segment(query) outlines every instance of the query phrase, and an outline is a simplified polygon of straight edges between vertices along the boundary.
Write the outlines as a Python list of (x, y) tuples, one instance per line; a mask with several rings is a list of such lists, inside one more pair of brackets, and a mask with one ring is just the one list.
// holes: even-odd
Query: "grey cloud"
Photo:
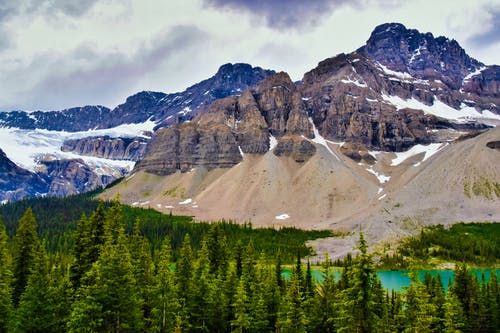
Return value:
[(309, 27), (313, 27), (319, 24), (322, 19), (327, 16), (340, 7), (346, 5), (358, 8), (363, 8), (372, 6), (395, 7), (402, 4), (404, 0), (203, 0), (206, 5), (217, 8), (222, 8), (247, 11), (257, 16), (262, 16), (266, 19), (266, 23), (273, 28), (284, 29)]
[(204, 0), (205, 4), (213, 7), (248, 11), (256, 15), (264, 16), (268, 25), (275, 28), (283, 29), (307, 26), (315, 26), (321, 18), (327, 14), (331, 13), (336, 7), (349, 2), (348, 0), (315, 0), (311, 1), (297, 0), (278, 0), (274, 1), (262, 0)]
[[(70, 54), (64, 54), (57, 57), (47, 54), (39, 56), (30, 67), (23, 69), (21, 75), (25, 77), (42, 63), (48, 69), (45, 76), (39, 78), (34, 86), (22, 92), (23, 98), (23, 108), (49, 110), (54, 110), (74, 106), (92, 104), (102, 104), (112, 107), (116, 106), (118, 96), (122, 96), (127, 93), (133, 93), (135, 89), (145, 89), (136, 87), (137, 83), (141, 78), (154, 75), (163, 64), (177, 57), (187, 58), (191, 52), (195, 51), (206, 38), (205, 34), (197, 28), (192, 26), (177, 26), (161, 33), (152, 41), (143, 45), (131, 54), (115, 53), (101, 54), (90, 45), (82, 45)], [(92, 63), (84, 68), (78, 67), (79, 60)]]
[(77, 17), (84, 14), (93, 7), (93, 5), (99, 0), (81, 0), (77, 1), (69, 0), (18, 0), (14, 1), (6, 0), (0, 0), (0, 18), (5, 18), (16, 15), (21, 14), (25, 15), (36, 14), (50, 15), (56, 12), (65, 14), (65, 15)]
[(69, 0), (45, 0), (48, 4), (48, 9), (51, 10), (58, 11), (69, 16), (78, 17), (84, 14), (93, 7), (98, 0), (81, 0), (77, 1)]

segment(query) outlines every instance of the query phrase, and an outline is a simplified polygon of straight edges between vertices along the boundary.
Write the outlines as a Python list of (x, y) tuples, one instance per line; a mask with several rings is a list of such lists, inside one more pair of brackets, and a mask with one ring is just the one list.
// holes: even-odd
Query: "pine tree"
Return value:
[(236, 292), (235, 303), (234, 301), (233, 305), (235, 313), (235, 319), (231, 321), (232, 332), (236, 332), (241, 333), (248, 332), (251, 324), (252, 319), (249, 312), (249, 302), (246, 291), (245, 282), (241, 279)]
[(150, 323), (151, 305), (151, 300), (153, 297), (153, 276), (154, 266), (150, 248), (151, 248), (150, 244), (147, 238), (141, 235), (140, 226), (140, 220), (135, 221), (133, 233), (129, 239), (129, 253), (130, 251), (133, 270), (133, 274), (136, 281), (138, 291), (141, 297), (144, 301), (143, 311), (145, 323)]
[(214, 276), (210, 272), (210, 264), (208, 246), (206, 241), (203, 241), (202, 247), (199, 252), (194, 275), (197, 283), (192, 284), (192, 294), (187, 300), (186, 305), (187, 303), (190, 314), (190, 322), (192, 331), (199, 332), (208, 332), (209, 320), (209, 316), (210, 314), (208, 310), (209, 301), (208, 299), (210, 287), (210, 282)]
[(210, 273), (214, 274), (220, 271), (223, 275), (227, 271), (228, 263), (228, 256), (227, 243), (226, 238), (222, 230), (220, 222), (212, 224), (207, 237), (208, 253), (210, 264)]
[(278, 328), (281, 333), (306, 333), (306, 326), (307, 322), (303, 308), (303, 298), (301, 294), (299, 282), (294, 274), (292, 276), (291, 280), (287, 288), (286, 294), (282, 301), (280, 310), (278, 316)]
[(443, 332), (448, 333), (454, 333), (461, 332), (464, 327), (464, 320), (465, 320), (462, 307), (460, 302), (458, 298), (455, 294), (452, 287), (450, 288), (444, 305), (445, 313), (444, 329)]
[(74, 241), (75, 243), (72, 251), (74, 258), (71, 268), (71, 280), (74, 286), (75, 290), (79, 287), (81, 278), (89, 271), (92, 266), (92, 264), (98, 260), (101, 250), (105, 240), (104, 233), (104, 227), (106, 220), (106, 212), (102, 200), (98, 205), (95, 211), (91, 214), (90, 218), (82, 217), (77, 224), (77, 229), (74, 235)]
[(283, 291), (284, 285), (284, 283), (282, 273), (281, 260), (281, 256), (279, 252), (278, 254), (275, 266), (275, 273), (276, 281), (280, 291)]
[(376, 317), (374, 313), (372, 286), (374, 271), (372, 259), (367, 250), (368, 248), (362, 232), (360, 232), (358, 247), (360, 251), (359, 255), (354, 260), (351, 270), (348, 270), (348, 280), (351, 285), (342, 291), (342, 304), (338, 329), (343, 330), (359, 332), (371, 332), (376, 323)]
[(178, 329), (189, 329), (189, 311), (190, 305), (189, 303), (192, 297), (192, 289), (194, 272), (193, 257), (193, 252), (191, 246), (191, 239), (188, 233), (186, 234), (182, 243), (178, 260), (177, 261), (175, 271), (175, 278), (176, 298), (179, 303), (179, 309), (176, 315), (176, 324), (179, 326)]
[(432, 327), (435, 323), (436, 306), (430, 302), (430, 296), (416, 273), (410, 274), (411, 284), (407, 289), (405, 295), (406, 298), (404, 311), (406, 326), (405, 332), (431, 332)]
[(3, 223), (0, 218), (0, 332), (6, 332), (11, 320), (13, 308), (12, 305), (12, 291), (11, 287), (12, 279), (12, 273), (10, 267), (10, 261), (8, 256), (8, 252), (7, 245), (8, 238), (5, 227)]
[(327, 254), (326, 259), (323, 265), (322, 278), (323, 278), (322, 282), (318, 285), (317, 291), (314, 295), (313, 301), (314, 301), (312, 308), (308, 315), (310, 324), (309, 331), (314, 332), (320, 332), (329, 333), (336, 332), (335, 325), (335, 318), (337, 317), (338, 297), (338, 293), (334, 275), (330, 268), (331, 268), (331, 264)]
[(304, 296), (307, 298), (312, 297), (313, 293), (313, 281), (311, 267), (309, 260), (307, 262), (307, 266), (304, 285)]
[(70, 332), (91, 332), (95, 331), (116, 332), (134, 332), (141, 331), (143, 327), (143, 302), (134, 277), (131, 257), (126, 244), (126, 239), (123, 226), (119, 222), (119, 215), (116, 210), (106, 216), (105, 234), (106, 240), (98, 260), (93, 264), (91, 269), (84, 277), (80, 287), (76, 294), (76, 300), (73, 304), (72, 311), (68, 326)]
[(68, 314), (69, 299), (68, 286), (66, 277), (61, 276), (61, 272), (57, 271), (49, 272), (48, 261), (46, 254), (42, 251), (39, 251), (34, 263), (33, 272), (29, 277), (27, 286), (24, 293), (21, 296), (16, 315), (16, 319), (15, 330), (21, 332), (65, 332), (67, 327), (65, 327)]
[(151, 312), (150, 326), (150, 331), (164, 333), (173, 331), (175, 326), (175, 314), (178, 310), (179, 304), (176, 299), (174, 282), (173, 278), (174, 274), (170, 269), (171, 259), (171, 246), (168, 238), (165, 238), (160, 250), (159, 259), (156, 265), (157, 269), (154, 278), (154, 285), (152, 289)]
[(25, 291), (29, 276), (34, 268), (34, 264), (40, 250), (40, 244), (37, 232), (37, 228), (35, 218), (32, 213), (32, 209), (29, 207), (19, 221), (19, 223), (14, 240), (13, 267), (14, 279), (15, 277), (13, 288), (13, 300), (14, 304), (18, 304), (21, 294)]
[(305, 291), (304, 284), (304, 278), (302, 270), (302, 264), (301, 259), (300, 250), (297, 250), (297, 257), (296, 261), (294, 274), (296, 275), (296, 279), (298, 280), (299, 286), (302, 293)]

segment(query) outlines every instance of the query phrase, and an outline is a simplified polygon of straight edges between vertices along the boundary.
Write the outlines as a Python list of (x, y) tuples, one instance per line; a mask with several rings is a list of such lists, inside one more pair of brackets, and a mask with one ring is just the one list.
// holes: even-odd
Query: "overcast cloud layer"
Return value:
[(387, 22), (400, 22), (411, 28), (456, 39), (470, 55), (487, 64), (500, 64), (500, 2), (496, 0), (418, 0), (414, 1), (392, 0), (170, 0), (15, 0), (0, 0), (0, 110), (54, 110), (91, 104), (98, 104), (113, 107), (123, 102), (127, 96), (142, 90), (173, 92), (179, 91), (214, 74), (219, 66), (228, 62), (248, 62), (255, 66), (286, 71), (296, 80), (322, 60), (342, 52), (350, 52), (363, 45), (376, 25)]

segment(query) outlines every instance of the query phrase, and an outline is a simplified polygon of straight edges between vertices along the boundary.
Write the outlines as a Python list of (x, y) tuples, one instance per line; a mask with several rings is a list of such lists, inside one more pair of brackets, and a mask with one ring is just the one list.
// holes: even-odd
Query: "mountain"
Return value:
[[(300, 82), (294, 83), (286, 72), (276, 73), (240, 64), (222, 66), (215, 76), (176, 94), (142, 92), (128, 98), (124, 104), (104, 113), (99, 126), (103, 128), (61, 135), (39, 130), (11, 130), (11, 135), (36, 142), (29, 148), (39, 154), (47, 146), (63, 148), (64, 152), (51, 153), (63, 159), (80, 159), (95, 170), (134, 168), (121, 183), (106, 191), (102, 198), (114, 198), (119, 192), (124, 203), (195, 216), (198, 220), (230, 219), (262, 226), (292, 226), (357, 231), (362, 224), (370, 241), (387, 240), (405, 233), (417, 231), (423, 225), (442, 222), (500, 220), (499, 132), (495, 125), (500, 124), (500, 79), (498, 65), (487, 66), (469, 56), (456, 41), (412, 30), (394, 22), (376, 27), (364, 46), (349, 54), (341, 54), (324, 60), (305, 74)], [(95, 182), (92, 177), (74, 171), (79, 169), (61, 162), (62, 167), (52, 167), (67, 181), (58, 193), (64, 194), (65, 188), (80, 192), (83, 178)], [(354, 239), (347, 237), (335, 244), (335, 258), (346, 249), (351, 250)], [(326, 240), (325, 249), (332, 248), (332, 240)]]
[(106, 129), (116, 127), (125, 124), (136, 124), (143, 123), (150, 119), (159, 126), (192, 119), (191, 114), (195, 114), (215, 100), (221, 98), (236, 94), (248, 88), (253, 86), (264, 78), (275, 73), (271, 70), (265, 70), (259, 67), (253, 67), (248, 64), (239, 63), (235, 64), (226, 64), (220, 67), (214, 76), (188, 88), (183, 92), (168, 94), (160, 92), (143, 91), (128, 97), (124, 103), (112, 109), (101, 106), (91, 106), (79, 107), (58, 111), (42, 111), (28, 112), (22, 111), (0, 112), (0, 127), (12, 127), (22, 129), (45, 129), (55, 131), (63, 131), (72, 132), (85, 131), (93, 129)]
[[(53, 184), (40, 193), (48, 195), (64, 195), (92, 190), (97, 186), (105, 185), (131, 170), (135, 162), (144, 156), (145, 149), (154, 129), (178, 122), (189, 121), (195, 114), (200, 113), (214, 100), (241, 92), (275, 72), (246, 64), (226, 64), (221, 66), (215, 75), (178, 93), (168, 94), (157, 92), (141, 92), (129, 97), (125, 102), (112, 110), (102, 106), (91, 106), (79, 107), (58, 111), (44, 111), (26, 112), (22, 111), (0, 112), (0, 137), (4, 143), (0, 145), (13, 160), (18, 164), (52, 183), (53, 179), (59, 178), (59, 185)], [(37, 195), (37, 188), (32, 186), (32, 190), (13, 197), (15, 199)], [(12, 195), (0, 190), (0, 200), (11, 200)], [(79, 167), (81, 172), (76, 172)]]
[(47, 184), (45, 182), (40, 176), (25, 169), (21, 168), (11, 161), (0, 148), (0, 193), (4, 194), (0, 198), (2, 202), (18, 200), (27, 197), (35, 197), (43, 195), (46, 193)]
[(110, 198), (120, 192), (123, 201), (135, 205), (147, 205), (160, 210), (192, 215), (201, 220), (221, 218), (252, 222), (256, 225), (291, 225), (307, 228), (326, 228), (357, 230), (361, 224), (367, 229), (369, 238), (378, 240), (413, 231), (428, 223), (500, 219), (498, 206), (500, 179), (498, 144), (499, 132), (494, 126), (500, 122), (499, 66), (487, 66), (468, 56), (456, 41), (408, 29), (400, 24), (392, 23), (377, 27), (364, 46), (349, 54), (341, 54), (322, 61), (295, 85), (285, 72), (272, 75), (239, 95), (218, 100), (190, 121), (158, 130), (131, 175), (102, 197)]

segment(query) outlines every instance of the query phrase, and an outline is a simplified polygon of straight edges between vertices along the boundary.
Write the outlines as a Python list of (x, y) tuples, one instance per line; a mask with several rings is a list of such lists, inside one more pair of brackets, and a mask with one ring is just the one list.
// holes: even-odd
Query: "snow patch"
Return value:
[(390, 96), (382, 93), (382, 98), (387, 102), (395, 106), (399, 110), (404, 108), (408, 108), (420, 110), (427, 114), (432, 114), (436, 116), (452, 120), (464, 122), (465, 121), (477, 119), (493, 119), (500, 120), (500, 115), (495, 114), (488, 110), (484, 110), (481, 112), (477, 111), (474, 107), (465, 106), (460, 109), (455, 109), (435, 98), (433, 104), (429, 106), (413, 98), (406, 100), (403, 99), (398, 96)]
[(178, 114), (185, 115), (193, 110), (188, 106), (186, 107), (184, 107), (180, 112), (179, 110)]
[(241, 146), (238, 146), (239, 151), (241, 156), (243, 157), (244, 156), (244, 152), (242, 150)]
[(477, 69), (473, 72), (469, 74), (465, 77), (464, 78), (462, 82), (462, 85), (468, 82), (472, 79), (472, 77), (479, 75), (486, 67), (485, 68), (484, 66)]
[(104, 169), (108, 168), (113, 169), (123, 169), (132, 170), (136, 162), (131, 161), (115, 160), (95, 157), (84, 156), (69, 152), (62, 152), (60, 148), (65, 140), (72, 139), (78, 139), (93, 136), (101, 136), (108, 135), (114, 137), (124, 137), (140, 135), (147, 127), (142, 127), (138, 124), (124, 125), (107, 130), (95, 130), (80, 132), (75, 132), (51, 131), (39, 129), (33, 130), (26, 130), (14, 128), (0, 128), (0, 142), (9, 143), (2, 146), (2, 148), (8, 157), (15, 163), (20, 166), (29, 170), (33, 171), (39, 166), (38, 161), (45, 156), (52, 156), (59, 159), (81, 159), (88, 165)]
[(420, 162), (415, 164), (414, 166), (417, 166), (428, 159), (435, 154), (440, 150), (448, 144), (438, 143), (433, 143), (426, 146), (422, 145), (416, 145), (404, 152), (400, 152), (396, 153), (396, 158), (392, 159), (391, 166), (396, 166), (400, 164), (407, 159), (411, 157), (421, 153), (425, 153), (424, 158)]
[(372, 167), (365, 169), (369, 172), (375, 175), (380, 183), (382, 184), (385, 183), (389, 181), (391, 177), (383, 174), (379, 173), (372, 168), (374, 167)]
[(386, 194), (384, 194), (378, 198), (379, 201), (383, 199), (388, 195)]
[(347, 79), (342, 79), (341, 82), (344, 83), (349, 84), (353, 84), (359, 87), (366, 88), (368, 87), (366, 83), (358, 81), (359, 80), (353, 80), (349, 78)]
[(412, 79), (413, 77), (408, 73), (399, 72), (391, 70), (385, 66), (380, 63), (377, 63), (377, 65), (381, 68), (384, 73), (389, 75), (397, 77), (401, 79)]
[(167, 205), (164, 207), (167, 209), (173, 209), (174, 207), (175, 206)]
[(286, 213), (276, 216), (275, 217), (276, 220), (284, 220), (289, 218), (291, 217), (287, 214)]
[(270, 148), (269, 149), (270, 151), (274, 149), (277, 146), (278, 142), (276, 138), (272, 135), (270, 135), (269, 138), (269, 144)]
[(336, 154), (328, 145), (327, 141), (320, 135), (318, 130), (314, 124), (314, 123), (311, 117), (308, 117), (309, 121), (313, 127), (314, 137), (315, 138), (311, 140), (314, 142), (324, 146), (336, 159), (340, 161), (340, 159)]
[(306, 101), (310, 100), (310, 97), (302, 97), (301, 99), (304, 101)]
[(178, 203), (180, 205), (186, 205), (191, 203), (192, 201), (192, 199), (190, 198), (187, 199)]

